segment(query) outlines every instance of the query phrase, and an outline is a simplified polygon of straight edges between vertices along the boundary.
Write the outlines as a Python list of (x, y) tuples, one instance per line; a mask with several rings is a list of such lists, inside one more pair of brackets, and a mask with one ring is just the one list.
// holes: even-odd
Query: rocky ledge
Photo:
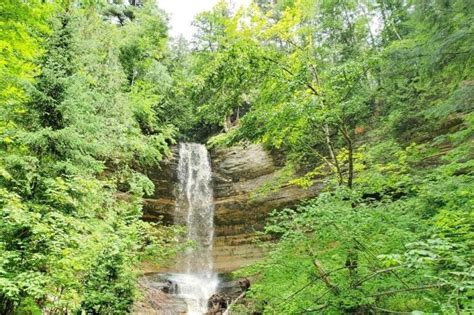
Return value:
[[(184, 300), (179, 295), (178, 284), (170, 280), (170, 274), (164, 273), (151, 273), (141, 278), (139, 283), (140, 289), (144, 294), (134, 305), (132, 312), (135, 315), (176, 315), (187, 314), (187, 306)], [(226, 314), (226, 310), (234, 303), (239, 303), (242, 298), (250, 287), (250, 281), (246, 278), (234, 280), (228, 279), (223, 275), (221, 275), (218, 287), (216, 293), (211, 296), (208, 301), (208, 312), (204, 315), (221, 315)]]

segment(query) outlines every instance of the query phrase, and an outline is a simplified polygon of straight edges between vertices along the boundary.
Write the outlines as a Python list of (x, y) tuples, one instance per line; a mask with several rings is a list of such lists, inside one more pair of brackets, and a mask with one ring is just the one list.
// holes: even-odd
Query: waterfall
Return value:
[(186, 240), (192, 242), (192, 245), (181, 258), (178, 267), (180, 272), (173, 275), (171, 279), (177, 283), (178, 293), (187, 303), (188, 314), (202, 314), (207, 312), (207, 302), (211, 295), (216, 291), (218, 283), (217, 275), (213, 271), (212, 251), (214, 231), (214, 224), (213, 219), (214, 215), (213, 196), (209, 155), (204, 145), (192, 143), (181, 143), (179, 147), (178, 180), (177, 199), (174, 219), (176, 224), (185, 225), (187, 230)]

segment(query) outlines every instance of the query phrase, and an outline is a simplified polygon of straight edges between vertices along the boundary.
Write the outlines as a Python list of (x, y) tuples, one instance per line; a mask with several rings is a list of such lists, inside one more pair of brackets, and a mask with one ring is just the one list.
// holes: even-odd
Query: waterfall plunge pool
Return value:
[(171, 273), (167, 278), (174, 284), (176, 284), (176, 292), (169, 292), (175, 294), (186, 302), (187, 306), (187, 315), (199, 315), (207, 313), (208, 309), (208, 300), (217, 290), (219, 282), (218, 278), (216, 274), (202, 274), (180, 273)]

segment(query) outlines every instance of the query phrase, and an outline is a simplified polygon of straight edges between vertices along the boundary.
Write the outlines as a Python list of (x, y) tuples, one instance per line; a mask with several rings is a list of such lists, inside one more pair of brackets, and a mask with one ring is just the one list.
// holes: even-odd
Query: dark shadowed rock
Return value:
[(224, 295), (217, 293), (212, 295), (209, 299), (208, 304), (208, 310), (207, 314), (211, 315), (215, 315), (223, 313), (227, 308), (229, 303), (230, 303), (230, 298)]

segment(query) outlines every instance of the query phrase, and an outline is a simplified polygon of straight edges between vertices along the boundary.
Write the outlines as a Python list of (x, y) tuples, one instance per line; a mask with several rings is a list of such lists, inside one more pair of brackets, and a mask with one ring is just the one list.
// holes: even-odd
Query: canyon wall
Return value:
[[(320, 184), (305, 189), (291, 185), (286, 185), (275, 191), (268, 192), (264, 194), (256, 194), (262, 187), (277, 180), (282, 170), (275, 158), (259, 145), (237, 146), (210, 151), (212, 165), (215, 208), (215, 216), (214, 220), (215, 232), (213, 253), (215, 269), (219, 272), (228, 272), (249, 264), (258, 260), (263, 257), (264, 251), (253, 243), (256, 231), (262, 231), (266, 221), (272, 210), (296, 206), (299, 202), (317, 195), (321, 190)], [(155, 184), (155, 194), (144, 201), (144, 220), (155, 221), (162, 219), (164, 223), (172, 223), (175, 203), (175, 184), (177, 180), (176, 168), (178, 159), (176, 150), (172, 150), (174, 155), (162, 163), (161, 169), (153, 169), (148, 171), (148, 175)]]

